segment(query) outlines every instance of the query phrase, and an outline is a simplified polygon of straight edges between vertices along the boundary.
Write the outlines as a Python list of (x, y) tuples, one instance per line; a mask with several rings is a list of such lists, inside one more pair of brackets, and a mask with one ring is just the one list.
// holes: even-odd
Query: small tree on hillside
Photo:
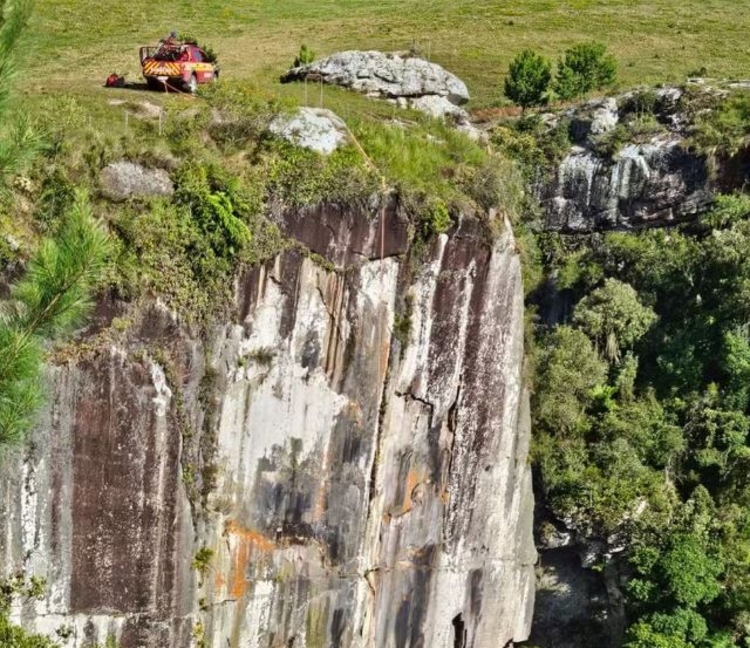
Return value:
[(635, 289), (628, 284), (609, 277), (601, 287), (593, 291), (579, 302), (574, 309), (573, 322), (591, 339), (610, 362), (619, 362), (622, 348), (631, 348), (649, 329), (657, 321), (657, 316), (653, 310), (642, 303)]
[(315, 54), (306, 44), (302, 44), (299, 53), (295, 59), (292, 67), (298, 67), (311, 64), (315, 59)]
[(514, 58), (509, 67), (508, 75), (505, 80), (504, 89), (505, 95), (524, 110), (531, 106), (543, 105), (551, 80), (551, 63), (543, 56), (531, 50), (524, 50)]
[(604, 44), (592, 42), (579, 44), (567, 50), (563, 58), (558, 63), (557, 77), (554, 85), (555, 92), (563, 99), (567, 100), (582, 96), (593, 90), (599, 90), (614, 83), (616, 79), (617, 65), (615, 58), (607, 52), (607, 48)]

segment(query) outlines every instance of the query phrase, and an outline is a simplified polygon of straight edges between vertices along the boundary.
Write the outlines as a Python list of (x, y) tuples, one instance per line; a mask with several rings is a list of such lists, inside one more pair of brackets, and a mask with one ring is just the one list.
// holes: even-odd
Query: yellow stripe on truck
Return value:
[(179, 64), (166, 62), (150, 61), (143, 66), (144, 75), (151, 76), (181, 76), (182, 72)]

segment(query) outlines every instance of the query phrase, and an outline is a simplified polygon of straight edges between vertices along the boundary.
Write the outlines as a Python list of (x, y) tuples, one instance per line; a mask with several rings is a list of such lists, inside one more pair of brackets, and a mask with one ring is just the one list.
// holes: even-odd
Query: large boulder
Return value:
[(123, 201), (135, 196), (171, 196), (174, 192), (173, 184), (167, 172), (162, 169), (147, 168), (141, 165), (125, 161), (108, 164), (101, 173), (100, 182), (102, 193), (111, 200), (118, 201)]
[(464, 82), (440, 66), (420, 58), (372, 51), (344, 51), (307, 65), (291, 69), (281, 78), (282, 82), (307, 80), (318, 81), (351, 89), (369, 95), (393, 99), (422, 97), (428, 95), (446, 97), (452, 104), (459, 105), (469, 101), (469, 93)]
[(280, 115), (270, 124), (270, 130), (275, 134), (298, 146), (312, 150), (325, 155), (330, 154), (349, 139), (346, 124), (332, 111), (325, 109), (302, 107), (294, 114), (290, 116)]

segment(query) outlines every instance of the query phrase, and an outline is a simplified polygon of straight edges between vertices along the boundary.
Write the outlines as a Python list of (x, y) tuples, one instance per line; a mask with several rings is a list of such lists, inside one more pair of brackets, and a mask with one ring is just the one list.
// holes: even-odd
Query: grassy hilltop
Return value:
[[(252, 80), (262, 86), (271, 86), (305, 41), (319, 56), (342, 49), (367, 48), (402, 51), (415, 43), (429, 56), (466, 80), (479, 107), (498, 100), (500, 82), (513, 55), (529, 46), (553, 57), (575, 42), (595, 38), (607, 44), (619, 59), (622, 86), (684, 80), (686, 75), (703, 67), (714, 77), (750, 76), (750, 46), (746, 38), (750, 25), (750, 14), (735, 0), (532, 0), (513, 2), (506, 0), (251, 0), (186, 2), (138, 0), (103, 2), (92, 0), (37, 0), (36, 12), (27, 39), (29, 62), (23, 83), (24, 90), (31, 94), (67, 91), (78, 93), (94, 93), (113, 69), (134, 79), (139, 78), (137, 46), (152, 43), (172, 29), (193, 33), (218, 50), (226, 77)], [(299, 94), (298, 87), (282, 91)]]

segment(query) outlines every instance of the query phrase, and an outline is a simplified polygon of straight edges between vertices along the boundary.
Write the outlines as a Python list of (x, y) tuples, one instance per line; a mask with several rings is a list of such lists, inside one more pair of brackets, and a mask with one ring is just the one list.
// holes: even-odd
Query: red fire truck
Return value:
[(173, 34), (166, 39), (162, 40), (154, 47), (140, 47), (140, 58), (143, 75), (150, 88), (165, 91), (174, 90), (186, 91), (192, 93), (196, 92), (199, 84), (209, 83), (218, 79), (219, 71), (218, 65), (194, 42), (181, 40)]

